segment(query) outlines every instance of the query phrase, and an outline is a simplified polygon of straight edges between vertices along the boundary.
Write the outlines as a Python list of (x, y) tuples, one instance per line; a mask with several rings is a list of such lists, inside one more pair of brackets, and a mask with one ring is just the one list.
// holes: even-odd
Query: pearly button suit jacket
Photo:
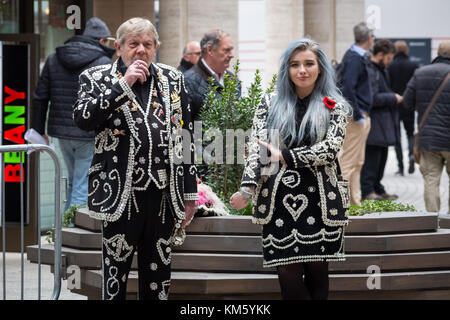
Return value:
[[(167, 190), (170, 206), (176, 219), (181, 220), (185, 218), (184, 200), (198, 200), (197, 190), (196, 169), (194, 162), (195, 143), (192, 139), (193, 126), (190, 109), (182, 73), (172, 67), (162, 64), (152, 64), (157, 73), (157, 78), (152, 78), (151, 88), (158, 88), (162, 97), (161, 107), (166, 120), (162, 123), (164, 130), (160, 130), (160, 139), (152, 138), (148, 114), (154, 110), (150, 100), (146, 106), (140, 104), (132, 90), (118, 70), (118, 59), (114, 63), (95, 67), (88, 69), (81, 74), (79, 79), (80, 87), (77, 101), (74, 105), (73, 112), (74, 121), (82, 130), (95, 130), (95, 153), (88, 173), (89, 182), (88, 206), (90, 215), (95, 218), (112, 222), (118, 220), (125, 212), (129, 215), (138, 210), (133, 192), (146, 190), (151, 183), (162, 189)], [(152, 144), (165, 147), (168, 160), (165, 170), (152, 170), (152, 161), (155, 157), (152, 153)]]

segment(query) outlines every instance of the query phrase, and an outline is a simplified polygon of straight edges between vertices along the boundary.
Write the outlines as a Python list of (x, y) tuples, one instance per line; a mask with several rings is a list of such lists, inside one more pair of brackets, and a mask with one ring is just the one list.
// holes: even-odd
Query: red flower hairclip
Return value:
[(336, 103), (336, 102), (332, 100), (327, 97), (324, 97), (323, 101), (326, 106), (330, 109), (333, 109), (335, 107)]

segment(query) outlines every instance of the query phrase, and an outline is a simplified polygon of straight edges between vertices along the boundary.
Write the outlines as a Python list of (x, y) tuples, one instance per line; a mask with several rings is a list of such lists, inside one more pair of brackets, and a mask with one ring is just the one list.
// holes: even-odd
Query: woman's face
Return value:
[(289, 74), (291, 81), (295, 84), (296, 88), (297, 95), (301, 96), (301, 98), (308, 95), (313, 91), (315, 83), (317, 79), (320, 72), (319, 65), (315, 53), (308, 49), (303, 51), (298, 50), (294, 52), (290, 60), (289, 65)]

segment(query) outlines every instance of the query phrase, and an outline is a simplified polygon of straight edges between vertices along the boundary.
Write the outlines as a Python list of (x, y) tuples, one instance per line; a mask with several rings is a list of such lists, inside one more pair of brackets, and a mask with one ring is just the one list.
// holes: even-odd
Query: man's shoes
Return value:
[(400, 169), (394, 174), (397, 176), (404, 176), (404, 174), (403, 170), (400, 170)]
[(413, 159), (410, 159), (409, 162), (409, 168), (408, 172), (409, 174), (413, 174), (415, 170), (415, 163)]
[(398, 199), (398, 195), (392, 194), (385, 193), (377, 195), (380, 196), (382, 200), (394, 200)]
[(362, 200), (373, 200), (377, 201), (382, 200), (384, 199), (379, 195), (374, 192), (372, 192), (367, 195), (362, 197)]

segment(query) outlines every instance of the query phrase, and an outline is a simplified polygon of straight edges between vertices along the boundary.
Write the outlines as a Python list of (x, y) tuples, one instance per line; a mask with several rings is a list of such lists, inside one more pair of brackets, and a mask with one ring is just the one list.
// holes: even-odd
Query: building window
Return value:
[(77, 4), (77, 1), (69, 0), (34, 0), (33, 4), (34, 18), (34, 33), (40, 34), (40, 46), (41, 50), (40, 54), (41, 60), (41, 67), (49, 55), (54, 52), (57, 47), (63, 45), (66, 40), (75, 35), (75, 30), (69, 30), (66, 26), (66, 20), (68, 16), (66, 12), (67, 9), (70, 5)]
[(19, 33), (19, 0), (2, 0), (0, 3), (0, 33)]

